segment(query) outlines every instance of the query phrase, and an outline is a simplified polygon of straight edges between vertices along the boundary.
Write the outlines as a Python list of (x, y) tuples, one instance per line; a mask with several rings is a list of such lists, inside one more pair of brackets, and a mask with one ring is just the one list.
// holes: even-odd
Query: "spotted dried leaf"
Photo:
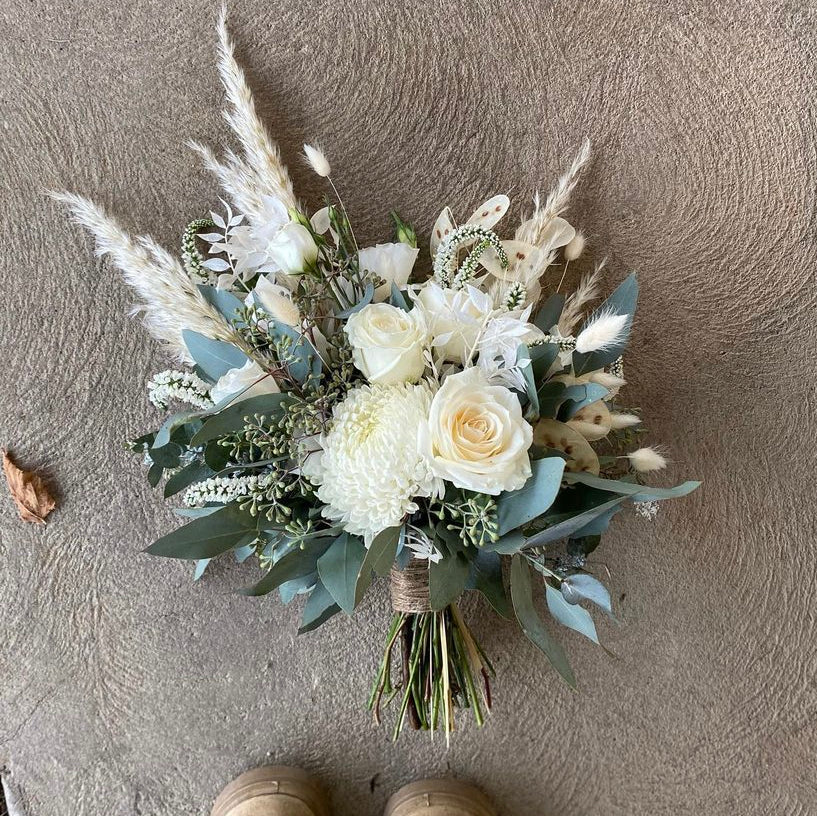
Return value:
[(4, 448), (3, 453), (3, 471), (12, 496), (18, 509), (21, 519), (27, 522), (43, 524), (47, 515), (54, 509), (56, 505), (48, 487), (42, 478), (35, 473), (21, 469), (13, 461), (9, 453)]

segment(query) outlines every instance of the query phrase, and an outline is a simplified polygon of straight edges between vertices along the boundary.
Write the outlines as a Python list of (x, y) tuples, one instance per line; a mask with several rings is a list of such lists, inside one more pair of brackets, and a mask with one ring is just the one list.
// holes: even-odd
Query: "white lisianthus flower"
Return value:
[(434, 475), (451, 482), (456, 487), (492, 495), (521, 488), (532, 474), (528, 451), (532, 441), (532, 428), (523, 418), (519, 401), (513, 393), (503, 386), (489, 384), (480, 368), (473, 367), (448, 377), (432, 400), (428, 421), (420, 427), (419, 445)]
[(465, 362), (464, 358), (472, 354), (480, 334), (487, 321), (494, 310), (493, 302), (490, 296), (475, 287), (468, 285), (460, 290), (444, 288), (435, 282), (431, 281), (420, 289), (416, 296), (416, 304), (424, 313), (429, 330), (433, 339), (432, 344), (444, 360), (455, 362)]
[(267, 249), (267, 256), (276, 269), (287, 275), (299, 273), (315, 262), (318, 252), (317, 246), (309, 230), (301, 224), (296, 222), (289, 222), (279, 229), (271, 241)]
[(420, 249), (412, 247), (407, 244), (398, 242), (381, 244), (359, 250), (358, 256), (361, 269), (365, 269), (386, 281), (376, 289), (374, 295), (374, 302), (381, 302), (389, 299), (392, 283), (401, 289), (406, 287)]
[(279, 388), (273, 376), (266, 373), (257, 362), (249, 360), (240, 368), (233, 368), (223, 374), (209, 392), (213, 402), (218, 403), (231, 396), (240, 394), (241, 399), (269, 394), (279, 393)]
[(352, 347), (354, 364), (370, 382), (385, 385), (406, 382), (418, 382), (425, 369), (425, 350), (428, 345), (428, 334), (423, 314), (415, 308), (408, 312), (386, 303), (368, 305), (350, 316), (344, 328)]
[(254, 303), (260, 306), (273, 320), (295, 327), (301, 325), (301, 315), (291, 296), (289, 290), (284, 287), (270, 281), (268, 277), (261, 275), (258, 279), (254, 288), (244, 301), (248, 304)]
[(332, 428), (321, 440), (322, 452), (305, 472), (313, 483), (318, 485), (317, 496), (326, 505), (322, 512), (325, 517), (341, 523), (346, 532), (363, 536), (368, 545), (377, 534), (386, 528), (399, 525), (405, 517), (417, 511), (416, 497), (439, 494), (439, 486), (418, 449), (418, 429), (426, 420), (432, 395), (426, 384), (363, 386), (353, 389), (335, 409)]

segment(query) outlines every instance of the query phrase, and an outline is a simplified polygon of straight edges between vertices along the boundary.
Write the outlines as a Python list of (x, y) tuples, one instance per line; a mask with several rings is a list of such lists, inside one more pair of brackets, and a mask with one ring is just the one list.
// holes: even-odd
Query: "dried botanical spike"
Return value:
[(44, 524), (47, 516), (57, 505), (48, 487), (41, 477), (33, 472), (23, 470), (15, 464), (7, 450), (3, 449), (3, 470), (11, 494), (17, 506), (21, 519), (27, 522)]

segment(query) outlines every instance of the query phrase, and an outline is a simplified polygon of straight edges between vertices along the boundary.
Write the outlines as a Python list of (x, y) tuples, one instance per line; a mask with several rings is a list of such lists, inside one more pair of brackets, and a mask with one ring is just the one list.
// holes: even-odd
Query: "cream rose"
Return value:
[(272, 264), (283, 273), (288, 275), (303, 272), (305, 268), (314, 263), (317, 257), (318, 249), (312, 236), (308, 229), (298, 222), (289, 222), (279, 229), (269, 244), (267, 250), (267, 255)]
[(350, 317), (344, 328), (352, 346), (354, 364), (366, 377), (370, 383), (389, 384), (419, 381), (426, 366), (424, 353), (428, 343), (428, 334), (423, 316), (417, 309), (407, 312), (385, 303), (367, 305)]
[(492, 298), (471, 285), (461, 290), (447, 289), (432, 281), (425, 285), (416, 295), (416, 305), (423, 311), (435, 348), (445, 361), (465, 362), (464, 357), (473, 353), (480, 333), (494, 309)]
[(403, 242), (381, 244), (359, 250), (358, 254), (360, 267), (382, 278), (385, 282), (374, 291), (374, 302), (381, 302), (389, 299), (392, 283), (399, 288), (405, 288), (419, 252), (419, 248), (413, 248)]
[(231, 369), (221, 376), (209, 393), (214, 402), (218, 403), (230, 396), (239, 396), (243, 399), (268, 394), (279, 393), (279, 389), (274, 377), (265, 373), (255, 361), (248, 360), (243, 367)]
[(474, 367), (448, 377), (432, 400), (428, 421), (419, 430), (419, 446), (435, 476), (442, 478), (463, 489), (494, 495), (521, 488), (532, 474), (528, 451), (532, 441), (532, 428), (523, 418), (518, 398), (504, 386), (490, 385), (480, 369)]

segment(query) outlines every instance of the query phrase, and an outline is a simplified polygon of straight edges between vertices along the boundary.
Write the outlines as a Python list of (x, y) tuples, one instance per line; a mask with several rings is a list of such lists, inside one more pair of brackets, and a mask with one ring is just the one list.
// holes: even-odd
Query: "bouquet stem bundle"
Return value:
[[(394, 613), (387, 635), (384, 654), (367, 704), (379, 725), (381, 705), (399, 699), (399, 710), (393, 733), (395, 741), (406, 723), (415, 730), (443, 730), (447, 737), (455, 727), (454, 708), (471, 708), (477, 725), (482, 726), (491, 707), (490, 677), (494, 674), (492, 665), (466, 623), (456, 602), (437, 612), (430, 609), (428, 589), (428, 568), (411, 564), (402, 571), (393, 570), (391, 574)], [(395, 650), (400, 654), (401, 676), (397, 685), (393, 683), (392, 668)]]

